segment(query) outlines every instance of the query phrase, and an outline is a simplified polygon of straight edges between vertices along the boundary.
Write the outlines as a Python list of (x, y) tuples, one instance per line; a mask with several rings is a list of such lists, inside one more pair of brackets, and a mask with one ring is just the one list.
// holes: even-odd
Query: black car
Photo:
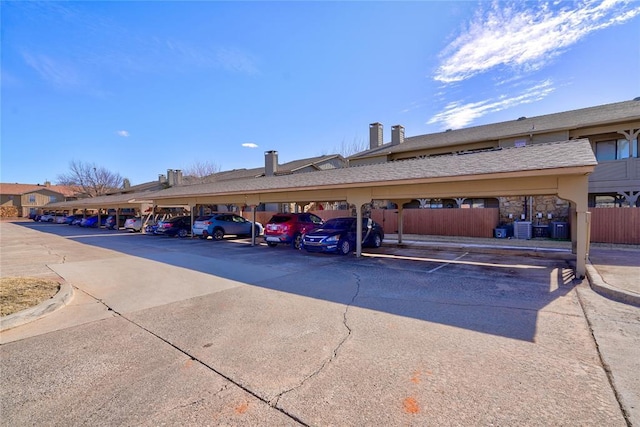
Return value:
[[(357, 234), (355, 217), (343, 217), (328, 220), (319, 228), (313, 230), (305, 234), (303, 238), (303, 247), (309, 252), (335, 252), (345, 255), (353, 251), (356, 247), (356, 238)], [(381, 246), (384, 236), (382, 226), (369, 218), (362, 218), (362, 245), (376, 248)]]
[(177, 236), (182, 238), (187, 236), (191, 231), (191, 216), (177, 216), (163, 221), (159, 221), (156, 228), (153, 232), (154, 234), (170, 236)]

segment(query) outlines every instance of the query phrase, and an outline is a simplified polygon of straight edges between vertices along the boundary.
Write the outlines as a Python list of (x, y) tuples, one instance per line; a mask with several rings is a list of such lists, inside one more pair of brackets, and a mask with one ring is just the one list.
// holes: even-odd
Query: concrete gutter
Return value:
[(62, 283), (58, 292), (51, 298), (42, 302), (38, 305), (4, 317), (0, 318), (0, 331), (4, 331), (39, 319), (67, 305), (72, 301), (74, 294), (73, 287), (67, 283)]
[(491, 245), (456, 242), (438, 242), (416, 241), (405, 241), (399, 244), (398, 243), (385, 241), (384, 245), (387, 247), (408, 248), (426, 248), (434, 250), (456, 250), (481, 253), (504, 255), (520, 255), (571, 260), (575, 259), (575, 254), (572, 254), (570, 250), (558, 248), (553, 248), (529, 246)]

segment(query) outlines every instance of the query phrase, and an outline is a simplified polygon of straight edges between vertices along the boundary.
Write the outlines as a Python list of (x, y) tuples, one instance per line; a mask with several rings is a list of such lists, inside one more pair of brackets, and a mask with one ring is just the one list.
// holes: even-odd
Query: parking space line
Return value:
[[(446, 266), (451, 264), (453, 262), (448, 262), (444, 264), (443, 264), (428, 271), (426, 272), (428, 273), (432, 273)], [(465, 256), (469, 254), (469, 252), (465, 252), (465, 253), (461, 255), (453, 260), (454, 262), (459, 260)]]

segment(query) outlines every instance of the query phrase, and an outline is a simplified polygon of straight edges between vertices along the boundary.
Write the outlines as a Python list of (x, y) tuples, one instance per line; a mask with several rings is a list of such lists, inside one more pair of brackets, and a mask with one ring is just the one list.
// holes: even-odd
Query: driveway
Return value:
[[(564, 260), (512, 256), (502, 257), (474, 253), (385, 248), (367, 252), (362, 258), (309, 254), (282, 247), (251, 246), (246, 239), (219, 242), (168, 238), (50, 224), (2, 224), (2, 270), (4, 276), (6, 254), (20, 250), (31, 272), (39, 262), (76, 289), (72, 303), (42, 319), (1, 333), (1, 425), (45, 424), (50, 425), (411, 425), (627, 425), (625, 414), (597, 348), (584, 306), (599, 314), (609, 306), (583, 282), (573, 281), (571, 268)], [(13, 256), (12, 272), (20, 271)]]

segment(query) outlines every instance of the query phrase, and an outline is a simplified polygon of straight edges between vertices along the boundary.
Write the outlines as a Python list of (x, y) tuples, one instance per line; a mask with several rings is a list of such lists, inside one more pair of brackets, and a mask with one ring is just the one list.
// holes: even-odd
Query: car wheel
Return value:
[(217, 228), (213, 230), (213, 239), (218, 240), (222, 240), (224, 237), (224, 230), (220, 228)]
[(302, 249), (302, 235), (300, 234), (296, 234), (293, 239), (292, 242), (292, 246), (293, 248), (298, 250)]
[(341, 255), (346, 255), (350, 253), (351, 251), (351, 246), (348, 240), (344, 240), (338, 243), (338, 250)]
[(380, 247), (382, 243), (382, 239), (380, 235), (376, 233), (374, 235), (372, 239), (372, 245), (374, 248), (378, 248)]
[(277, 243), (273, 242), (267, 242), (267, 245), (270, 247), (276, 247), (277, 245)]
[(180, 229), (177, 234), (179, 238), (184, 238), (186, 237), (188, 233), (187, 230), (183, 229)]

